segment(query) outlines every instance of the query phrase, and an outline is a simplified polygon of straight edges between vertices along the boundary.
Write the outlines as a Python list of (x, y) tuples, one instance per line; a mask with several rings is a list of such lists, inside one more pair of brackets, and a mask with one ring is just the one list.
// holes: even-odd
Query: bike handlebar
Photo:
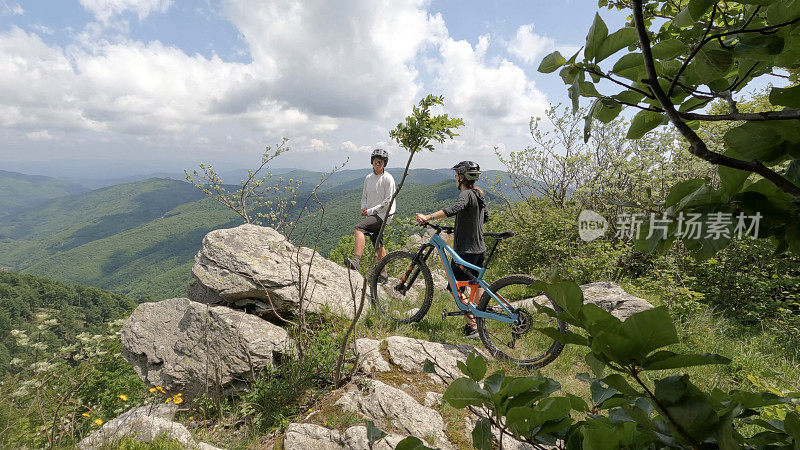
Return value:
[(454, 227), (450, 226), (445, 226), (434, 224), (429, 221), (421, 224), (419, 225), (423, 227), (423, 228), (430, 227), (436, 230), (437, 234), (443, 231), (449, 234), (453, 234), (454, 232)]

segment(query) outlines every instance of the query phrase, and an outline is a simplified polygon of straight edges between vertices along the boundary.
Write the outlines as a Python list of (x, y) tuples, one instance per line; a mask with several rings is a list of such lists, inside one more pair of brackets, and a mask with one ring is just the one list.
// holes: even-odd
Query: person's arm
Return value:
[(369, 175), (365, 178), (362, 190), (361, 209), (361, 214), (364, 215), (366, 211), (367, 205), (367, 181), (369, 177)]
[(462, 210), (467, 206), (469, 199), (469, 195), (467, 191), (462, 191), (455, 203), (449, 207), (430, 214), (417, 213), (416, 216), (418, 221), (422, 222), (426, 222), (431, 220), (440, 219), (453, 216)]
[(377, 213), (381, 208), (385, 207), (389, 204), (394, 193), (394, 182), (393, 178), (389, 177), (382, 177), (379, 184), (376, 187), (380, 194), (381, 194), (382, 200), (379, 204), (373, 207), (368, 209), (368, 215), (372, 215)]

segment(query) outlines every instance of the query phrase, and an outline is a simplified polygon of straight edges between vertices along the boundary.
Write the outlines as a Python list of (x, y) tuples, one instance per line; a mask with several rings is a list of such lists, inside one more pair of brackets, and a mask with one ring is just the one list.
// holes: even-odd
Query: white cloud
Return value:
[(538, 35), (534, 33), (532, 24), (527, 24), (517, 28), (515, 36), (508, 44), (508, 51), (526, 64), (531, 64), (546, 52), (551, 51), (555, 48), (555, 41), (550, 38)]
[(46, 130), (37, 131), (26, 133), (26, 137), (30, 140), (35, 141), (48, 141), (53, 139), (53, 136)]
[(422, 49), (440, 36), (445, 30), (441, 16), (432, 16), (425, 11), (426, 2), (422, 0), (405, 1), (373, 0), (310, 2), (303, 3), (287, 0), (267, 2), (247, 0), (227, 0), (226, 6), (229, 16), (247, 41), (254, 64), (273, 81), (268, 92), (275, 99), (287, 102), (312, 115), (359, 118), (387, 117), (406, 111), (419, 94), (420, 87), (412, 61)]
[(97, 20), (104, 24), (109, 22), (113, 18), (127, 12), (134, 13), (141, 21), (153, 12), (165, 12), (172, 4), (174, 0), (80, 0), (80, 4), (88, 11), (94, 15)]
[(4, 15), (9, 14), (13, 16), (18, 15), (23, 15), (25, 12), (21, 5), (18, 3), (10, 5), (4, 0), (0, 0), (0, 12)]
[[(546, 99), (519, 65), (492, 54), (494, 36), (480, 36), (475, 45), (450, 38), (441, 15), (428, 13), (429, 0), (366, 0), (317, 2), (226, 0), (220, 10), (239, 30), (253, 60), (243, 63), (226, 61), (216, 55), (192, 54), (157, 41), (139, 42), (126, 37), (125, 13), (141, 18), (169, 8), (173, 0), (81, 0), (81, 4), (96, 17), (65, 47), (47, 44), (39, 35), (14, 27), (0, 34), (0, 94), (0, 126), (18, 132), (19, 139), (38, 139), (43, 129), (61, 138), (63, 130), (94, 139), (106, 148), (110, 142), (124, 142), (130, 146), (188, 153), (194, 149), (221, 154), (232, 149), (253, 148), (257, 151), (284, 136), (291, 137), (294, 148), (342, 154), (370, 151), (425, 93), (445, 94), (447, 111), (466, 120), (460, 139), (442, 148), (444, 153), (462, 155), (508, 142), (509, 136), (526, 135), (529, 117), (544, 112)], [(394, 151), (393, 144), (381, 146)]]
[(482, 126), (489, 127), (498, 122), (505, 124), (527, 124), (531, 115), (540, 115), (547, 106), (546, 96), (530, 81), (523, 69), (507, 60), (501, 60), (495, 63), (487, 63), (484, 56), (489, 45), (488, 38), (482, 36), (475, 47), (465, 41), (456, 41), (450, 38), (444, 40), (440, 48), (442, 58), (438, 80), (452, 109), (464, 115), (468, 126)]

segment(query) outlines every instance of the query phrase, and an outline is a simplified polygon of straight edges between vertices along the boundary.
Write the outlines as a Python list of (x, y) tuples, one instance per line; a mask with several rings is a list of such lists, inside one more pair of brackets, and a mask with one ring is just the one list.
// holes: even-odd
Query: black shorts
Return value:
[[(456, 281), (469, 281), (471, 278), (468, 273), (472, 274), (476, 278), (478, 274), (477, 270), (465, 267), (463, 271), (453, 259), (451, 265)], [(460, 258), (469, 263), (483, 268), (485, 253), (464, 253), (459, 255)], [(449, 284), (448, 285), (448, 290), (452, 290)]]
[(382, 236), (380, 241), (376, 242), (383, 220), (377, 215), (371, 215), (365, 217), (360, 223), (355, 226), (355, 229), (369, 236), (374, 248), (378, 248), (383, 247), (383, 241)]

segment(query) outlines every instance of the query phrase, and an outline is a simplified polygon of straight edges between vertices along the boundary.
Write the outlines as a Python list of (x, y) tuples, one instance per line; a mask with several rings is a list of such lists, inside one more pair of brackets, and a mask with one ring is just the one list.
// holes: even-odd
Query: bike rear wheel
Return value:
[[(554, 327), (563, 332), (568, 328), (563, 321), (555, 319), (537, 311), (530, 303), (535, 301), (560, 311), (559, 307), (543, 292), (532, 287), (536, 279), (526, 275), (508, 275), (497, 280), (490, 286), (490, 290), (516, 307), (520, 316), (520, 323), (512, 324), (490, 319), (476, 318), (479, 335), (484, 345), (494, 357), (511, 361), (526, 368), (540, 368), (552, 362), (563, 350), (564, 344), (554, 340), (539, 332), (536, 328)], [(498, 305), (487, 292), (484, 292), (477, 307), (481, 311), (487, 311), (508, 316), (505, 310)]]
[[(433, 282), (430, 270), (424, 262), (414, 261), (415, 255), (404, 251), (396, 251), (389, 254), (379, 261), (374, 270), (370, 282), (372, 300), (375, 307), (384, 316), (398, 323), (410, 323), (419, 321), (424, 317), (430, 307), (433, 294)], [(389, 281), (385, 283), (379, 283), (379, 276), (385, 270)]]

